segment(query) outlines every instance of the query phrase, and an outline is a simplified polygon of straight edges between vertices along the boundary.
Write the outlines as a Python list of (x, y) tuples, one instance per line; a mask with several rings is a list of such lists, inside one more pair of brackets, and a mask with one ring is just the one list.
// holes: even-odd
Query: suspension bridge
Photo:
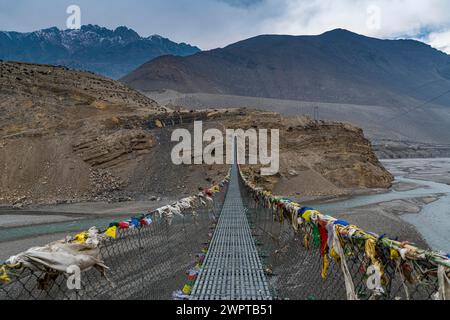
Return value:
[[(125, 221), (114, 222), (102, 229), (95, 228), (44, 247), (33, 248), (10, 259), (0, 266), (0, 300), (120, 299), (163, 300), (172, 299), (195, 300), (266, 300), (285, 299), (296, 300), (386, 299), (399, 300), (449, 299), (450, 282), (449, 277), (450, 259), (443, 254), (416, 248), (411, 245), (366, 232), (344, 221), (337, 220), (282, 197), (276, 197), (250, 183), (235, 164), (226, 179), (209, 189), (173, 204)], [(79, 284), (70, 269), (74, 265), (80, 269)]]
[(251, 230), (246, 214), (239, 188), (237, 166), (233, 166), (231, 173), (231, 182), (218, 223), (217, 227), (203, 266), (200, 272), (192, 292), (192, 299), (197, 300), (264, 300), (271, 299), (271, 294), (268, 283)]

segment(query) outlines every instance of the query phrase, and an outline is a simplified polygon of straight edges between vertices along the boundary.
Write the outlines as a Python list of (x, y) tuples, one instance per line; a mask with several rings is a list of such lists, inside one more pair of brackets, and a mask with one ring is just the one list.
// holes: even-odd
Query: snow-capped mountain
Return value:
[(8, 32), (0, 32), (0, 59), (58, 65), (62, 65), (72, 68), (94, 72), (117, 79), (129, 73), (142, 64), (162, 55), (186, 56), (200, 52), (199, 48), (183, 43), (176, 43), (166, 38), (156, 35), (148, 37), (142, 37), (133, 30), (123, 26), (113, 30), (95, 25), (86, 25), (77, 30), (61, 30), (55, 27), (28, 33)]

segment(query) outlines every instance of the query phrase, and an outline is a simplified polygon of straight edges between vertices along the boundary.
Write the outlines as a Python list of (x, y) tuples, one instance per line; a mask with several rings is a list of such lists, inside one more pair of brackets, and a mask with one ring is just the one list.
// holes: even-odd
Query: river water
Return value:
[(419, 186), (416, 190), (399, 191), (391, 190), (387, 193), (359, 196), (340, 201), (330, 202), (314, 205), (319, 211), (330, 215), (342, 213), (349, 209), (396, 200), (407, 199), (439, 195), (439, 200), (424, 206), (420, 213), (416, 214), (404, 214), (400, 216), (404, 221), (414, 225), (417, 230), (434, 250), (446, 252), (450, 252), (450, 184), (432, 181), (433, 180), (445, 180), (449, 177), (450, 159), (404, 159), (400, 160), (391, 160), (382, 162), (393, 174), (396, 174), (396, 181), (400, 183), (415, 184)]

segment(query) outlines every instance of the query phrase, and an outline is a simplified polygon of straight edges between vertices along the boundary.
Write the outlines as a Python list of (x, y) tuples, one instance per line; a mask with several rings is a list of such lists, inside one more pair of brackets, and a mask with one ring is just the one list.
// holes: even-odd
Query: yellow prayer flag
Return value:
[(111, 238), (116, 239), (117, 237), (117, 228), (118, 227), (114, 226), (110, 228), (105, 232), (105, 235)]
[(399, 252), (395, 249), (391, 248), (390, 251), (390, 256), (391, 260), (396, 260), (400, 258), (400, 256)]
[(338, 262), (339, 261), (341, 257), (340, 256), (336, 251), (334, 248), (335, 247), (331, 248), (330, 252), (330, 256)]
[(302, 216), (303, 219), (307, 222), (311, 222), (311, 215), (314, 214), (318, 215), (321, 213), (315, 210), (307, 210)]
[(192, 291), (192, 287), (188, 285), (185, 285), (182, 291), (183, 293), (187, 295), (191, 294)]
[(74, 242), (80, 244), (85, 244), (88, 237), (88, 236), (87, 232), (83, 232), (78, 234), (74, 237)]
[(6, 270), (6, 266), (2, 266), (0, 269), (0, 283), (6, 284), (10, 282), (11, 281)]
[(324, 280), (326, 280), (328, 275), (329, 262), (328, 259), (327, 255), (324, 255), (323, 257), (322, 266), (322, 270), (321, 275)]

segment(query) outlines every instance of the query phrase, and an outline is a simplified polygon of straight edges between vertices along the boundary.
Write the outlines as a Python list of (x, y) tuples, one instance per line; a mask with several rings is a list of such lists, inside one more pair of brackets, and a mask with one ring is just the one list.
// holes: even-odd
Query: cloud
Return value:
[(206, 49), (221, 47), (240, 40), (261, 34), (318, 34), (336, 28), (343, 28), (366, 35), (384, 38), (419, 38), (440, 49), (448, 50), (448, 32), (450, 32), (450, 1), (446, 0), (268, 0), (117, 0), (42, 0), (38, 1), (28, 0), (0, 0), (0, 29), (27, 31), (53, 26), (63, 27), (67, 16), (65, 10), (69, 4), (77, 4), (82, 8), (82, 24), (92, 23), (112, 28), (125, 24), (143, 35), (160, 34), (179, 42), (188, 42)]
[(240, 7), (244, 7), (246, 8), (259, 4), (263, 2), (263, 0), (218, 0), (216, 1), (221, 1), (228, 4), (232, 6)]
[(390, 39), (405, 38), (418, 38), (441, 50), (448, 52), (450, 45), (449, 35), (450, 31), (450, 0), (430, 0), (426, 1), (418, 0), (264, 0), (258, 9), (252, 12), (253, 17), (248, 17), (247, 21), (258, 21), (255, 33), (299, 34), (319, 34), (337, 28), (344, 28), (364, 35)]
[(450, 30), (442, 32), (433, 32), (429, 34), (426, 38), (422, 39), (424, 41), (431, 45), (433, 47), (449, 54), (450, 54)]
[(428, 28), (432, 29), (444, 26), (450, 27), (450, 2), (446, 0), (430, 0), (426, 1), (414, 0), (296, 0), (265, 0), (265, 6), (272, 7), (281, 2), (284, 9), (280, 15), (271, 17), (262, 23), (265, 29), (271, 29), (278, 33), (301, 34), (317, 34), (335, 28), (344, 28), (367, 35), (393, 38), (400, 35), (414, 36), (421, 30)]

